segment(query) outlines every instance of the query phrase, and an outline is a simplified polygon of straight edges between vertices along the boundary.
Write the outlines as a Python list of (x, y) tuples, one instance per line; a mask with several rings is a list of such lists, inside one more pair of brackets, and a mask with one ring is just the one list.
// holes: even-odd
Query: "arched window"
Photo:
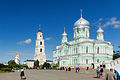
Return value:
[(42, 52), (42, 49), (40, 49), (40, 52)]
[(97, 53), (99, 54), (99, 46), (97, 49)]
[(76, 50), (75, 52), (76, 49), (74, 47), (74, 54), (76, 54)]
[(74, 64), (77, 64), (77, 59), (74, 59)]
[(40, 45), (42, 45), (42, 42), (40, 42)]
[(77, 47), (76, 49), (76, 55), (77, 53)]
[(86, 53), (88, 53), (88, 47), (86, 47)]
[(99, 62), (99, 59), (97, 59), (97, 62)]
[(86, 59), (86, 64), (88, 64), (88, 59)]

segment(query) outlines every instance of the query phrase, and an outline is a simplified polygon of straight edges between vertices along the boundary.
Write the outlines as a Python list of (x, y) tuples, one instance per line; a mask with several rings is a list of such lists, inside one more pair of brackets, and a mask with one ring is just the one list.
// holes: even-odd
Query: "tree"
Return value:
[(51, 67), (55, 69), (57, 67), (59, 67), (58, 64), (53, 63), (52, 62)]
[(47, 70), (48, 69), (51, 67), (50, 63), (45, 62), (43, 65), (43, 69), (45, 66)]
[(10, 60), (9, 62), (8, 60), (8, 65), (16, 65), (15, 61), (14, 60)]
[(40, 61), (36, 60), (34, 62), (34, 67), (39, 67), (39, 62)]
[(0, 63), (0, 70), (5, 67), (5, 65)]
[(20, 68), (21, 66), (17, 64), (16, 64), (14, 60), (10, 60), (9, 62), (8, 60), (8, 66), (6, 67), (11, 68)]
[[(113, 60), (114, 60), (120, 57), (120, 51), (118, 50), (112, 52), (114, 53), (113, 56)], [(120, 46), (117, 47), (120, 48)]]

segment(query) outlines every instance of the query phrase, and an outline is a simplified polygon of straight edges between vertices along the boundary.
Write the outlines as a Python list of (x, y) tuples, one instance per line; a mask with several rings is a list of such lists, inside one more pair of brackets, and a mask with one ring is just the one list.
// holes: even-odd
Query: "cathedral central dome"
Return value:
[(82, 8), (81, 11), (81, 18), (74, 23), (73, 27), (76, 28), (81, 28), (88, 27), (89, 26), (89, 22), (82, 17)]
[(88, 26), (89, 26), (89, 22), (83, 18), (82, 17), (74, 23), (74, 28), (82, 28)]

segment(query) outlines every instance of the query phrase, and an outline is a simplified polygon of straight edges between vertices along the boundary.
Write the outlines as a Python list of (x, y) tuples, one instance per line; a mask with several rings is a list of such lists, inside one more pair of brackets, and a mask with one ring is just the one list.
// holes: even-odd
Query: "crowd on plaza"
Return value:
[[(119, 75), (118, 71), (111, 68), (110, 70), (105, 72), (105, 65), (101, 65), (99, 66), (98, 66), (96, 70), (97, 78), (104, 78), (106, 80), (119, 80), (120, 79), (120, 75)], [(76, 73), (80, 71), (81, 68), (81, 70), (84, 69), (89, 70), (90, 69), (94, 69), (94, 66), (91, 67), (93, 68), (89, 67), (84, 68), (80, 67), (73, 67), (75, 68), (67, 67), (60, 67), (60, 70), (71, 71), (71, 69), (75, 71)]]
[[(86, 71), (92, 70), (90, 69), (96, 70), (97, 78), (104, 78), (106, 80), (119, 80), (119, 76), (120, 78), (118, 71), (111, 68), (110, 70), (105, 73), (105, 66), (101, 65), (96, 68), (98, 69), (94, 69), (94, 66), (90, 67), (82, 68), (84, 67), (73, 67), (75, 68), (67, 67), (60, 67), (59, 70), (63, 70), (67, 72), (68, 71), (73, 71), (73, 69), (76, 73), (80, 72), (80, 70), (86, 69)], [(24, 68), (21, 68), (20, 73), (21, 80), (26, 80), (26, 77), (24, 73)], [(36, 69), (38, 69), (37, 67)]]

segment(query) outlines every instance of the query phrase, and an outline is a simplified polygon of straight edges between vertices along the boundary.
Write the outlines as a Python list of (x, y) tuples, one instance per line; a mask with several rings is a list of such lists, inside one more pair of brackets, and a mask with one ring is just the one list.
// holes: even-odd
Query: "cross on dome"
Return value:
[(81, 19), (82, 17), (82, 9), (80, 10), (81, 12)]
[(65, 26), (64, 29), (64, 33), (61, 35), (67, 35), (67, 33), (65, 31)]
[(98, 28), (97, 32), (104, 32), (102, 28), (101, 27), (101, 23), (99, 23), (99, 30)]
[(39, 31), (37, 32), (41, 32), (41, 24), (39, 24)]

